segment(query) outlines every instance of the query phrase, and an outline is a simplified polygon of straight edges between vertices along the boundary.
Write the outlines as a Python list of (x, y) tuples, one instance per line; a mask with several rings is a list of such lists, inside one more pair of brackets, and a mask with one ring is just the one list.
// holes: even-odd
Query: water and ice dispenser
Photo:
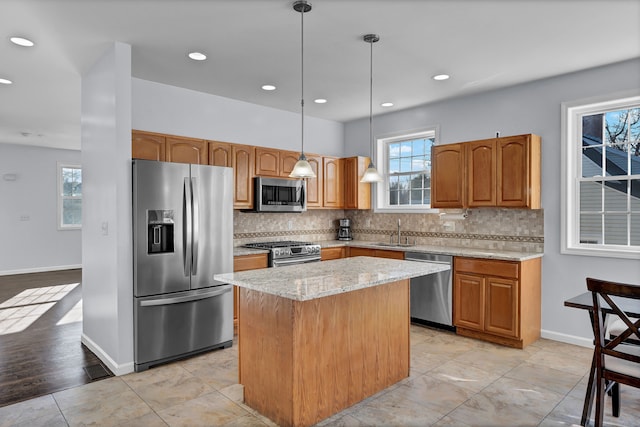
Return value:
[(169, 253), (174, 252), (174, 210), (147, 210), (148, 250), (148, 254)]

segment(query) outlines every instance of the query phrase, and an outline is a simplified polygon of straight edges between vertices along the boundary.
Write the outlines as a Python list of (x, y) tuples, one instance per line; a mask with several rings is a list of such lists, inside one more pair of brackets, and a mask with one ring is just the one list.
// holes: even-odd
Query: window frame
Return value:
[[(640, 259), (640, 246), (633, 246), (606, 244), (580, 243), (580, 197), (579, 186), (581, 181), (582, 155), (582, 120), (583, 116), (635, 107), (640, 104), (640, 90), (632, 90), (580, 100), (561, 103), (561, 110), (561, 211), (561, 254), (573, 255), (607, 257), (633, 259)], [(639, 175), (628, 175), (632, 180)]]
[(376, 213), (436, 213), (440, 210), (420, 205), (412, 205), (394, 206), (388, 205), (389, 171), (389, 162), (387, 146), (390, 143), (421, 138), (434, 138), (434, 145), (439, 145), (439, 125), (433, 125), (428, 127), (407, 131), (384, 135), (376, 138), (375, 143), (375, 162), (383, 178), (382, 182), (376, 183), (375, 191), (372, 191), (373, 201), (373, 211)]
[(73, 164), (58, 162), (56, 172), (57, 170), (57, 226), (58, 230), (82, 230), (82, 223), (78, 224), (63, 224), (63, 218), (64, 200), (80, 200), (82, 203), (83, 196), (63, 196), (63, 176), (62, 172), (64, 168), (75, 169), (82, 171), (82, 166), (78, 164)]

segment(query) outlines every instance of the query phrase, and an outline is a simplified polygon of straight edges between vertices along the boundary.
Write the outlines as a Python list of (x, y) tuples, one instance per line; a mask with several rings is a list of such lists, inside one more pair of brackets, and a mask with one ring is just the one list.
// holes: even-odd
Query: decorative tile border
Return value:
[[(523, 236), (484, 234), (451, 233), (445, 232), (426, 232), (403, 230), (401, 235), (409, 237), (439, 238), (477, 240), (508, 242), (531, 243), (544, 243), (544, 237), (534, 236)], [(333, 235), (337, 235), (338, 228), (331, 228), (329, 229), (303, 230), (269, 231), (240, 233), (234, 233), (234, 239), (270, 238), (274, 238), (286, 236), (295, 237), (303, 235), (308, 236)], [(363, 229), (352, 229), (352, 233), (384, 236), (388, 236), (395, 233), (395, 230)]]

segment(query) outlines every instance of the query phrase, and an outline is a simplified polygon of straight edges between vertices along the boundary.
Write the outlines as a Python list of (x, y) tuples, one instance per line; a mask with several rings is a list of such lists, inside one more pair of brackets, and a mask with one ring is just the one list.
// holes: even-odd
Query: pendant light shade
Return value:
[(361, 179), (360, 182), (365, 183), (380, 182), (384, 180), (375, 167), (373, 162), (374, 144), (372, 128), (372, 104), (373, 82), (373, 43), (378, 42), (380, 38), (375, 34), (368, 34), (363, 37), (364, 41), (370, 44), (370, 97), (369, 126), (370, 135), (369, 137), (370, 147), (370, 162)]
[(298, 160), (289, 176), (293, 178), (315, 178), (316, 175), (308, 162), (304, 153), (304, 14), (310, 11), (312, 7), (311, 4), (304, 0), (300, 0), (293, 3), (293, 8), (295, 11), (300, 13), (301, 19), (301, 153)]

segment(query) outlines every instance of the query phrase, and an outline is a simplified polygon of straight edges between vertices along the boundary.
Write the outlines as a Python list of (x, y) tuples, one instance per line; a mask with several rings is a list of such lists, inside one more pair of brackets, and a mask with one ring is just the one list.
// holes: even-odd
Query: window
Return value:
[(636, 94), (563, 105), (563, 134), (566, 139), (563, 145), (563, 162), (566, 198), (563, 193), (563, 233), (562, 252), (575, 254), (635, 258), (640, 258), (640, 95)]
[(376, 211), (401, 212), (409, 212), (419, 210), (424, 211), (430, 208), (431, 184), (431, 148), (434, 144), (436, 139), (436, 129), (432, 128), (423, 131), (381, 139), (377, 140), (377, 148), (378, 158), (383, 159), (379, 164), (385, 180), (377, 185), (376, 202)]
[(82, 174), (81, 167), (76, 165), (70, 165), (58, 164), (58, 224), (59, 229), (77, 229), (81, 227), (82, 213)]

